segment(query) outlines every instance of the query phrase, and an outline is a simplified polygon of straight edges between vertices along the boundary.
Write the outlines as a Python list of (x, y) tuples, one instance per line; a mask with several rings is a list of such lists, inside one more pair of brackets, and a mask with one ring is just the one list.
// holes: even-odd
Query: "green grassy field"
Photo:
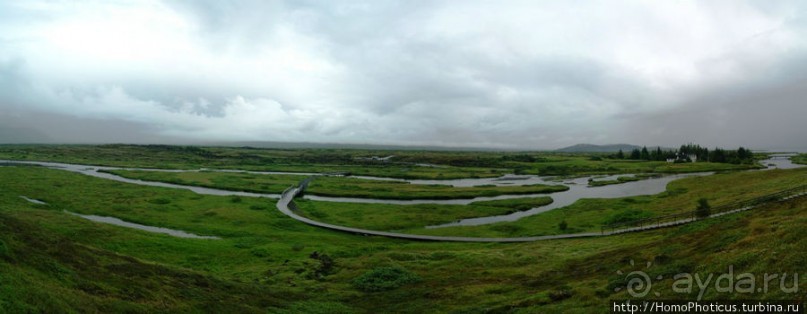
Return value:
[[(652, 277), (664, 276), (652, 286), (664, 299), (691, 300), (699, 292), (673, 293), (671, 276), (679, 272), (724, 273), (731, 264), (735, 273), (752, 272), (760, 274), (803, 271), (807, 253), (807, 199), (803, 198), (674, 228), (599, 238), (504, 244), (418, 242), (344, 234), (304, 225), (277, 212), (271, 199), (205, 196), (182, 190), (139, 186), (37, 167), (0, 167), (0, 312), (200, 312), (347, 313), (406, 312), (609, 313), (609, 300), (629, 298), (625, 290), (613, 290), (626, 284), (626, 277), (617, 273), (635, 270), (647, 260), (654, 263), (647, 271)], [(657, 214), (693, 207), (697, 197), (708, 197), (714, 206), (806, 181), (804, 169), (735, 173), (674, 181), (665, 193), (654, 196), (582, 202), (525, 220), (524, 228), (541, 228), (537, 217), (559, 211), (573, 229), (598, 222), (617, 212), (637, 208)], [(62, 210), (115, 217), (134, 222), (223, 238), (219, 240), (184, 239), (92, 222), (67, 214)], [(752, 294), (727, 294), (707, 289), (704, 299), (804, 299), (807, 286), (801, 281), (797, 295), (776, 289)], [(387, 281), (387, 290), (373, 292), (366, 279), (391, 267), (413, 274), (399, 284)], [(528, 230), (505, 232), (480, 229), (467, 234), (529, 234)], [(50, 205), (28, 203), (20, 195), (42, 200)], [(595, 204), (618, 205), (604, 213)]]
[(553, 200), (549, 197), (538, 197), (536, 198), (524, 198), (476, 202), (469, 205), (440, 205), (430, 204), (408, 205), (373, 204), (322, 202), (306, 200), (295, 200), (301, 214), (315, 220), (336, 224), (375, 230), (394, 231), (415, 228), (421, 228), (426, 226), (452, 222), (460, 219), (508, 214), (517, 211), (521, 211), (550, 204)]
[[(446, 151), (416, 151), (412, 150), (386, 151), (351, 149), (273, 149), (242, 147), (215, 147), (113, 144), (109, 145), (0, 145), (0, 159), (48, 161), (111, 166), (173, 169), (193, 169), (206, 168), (296, 172), (347, 172), (351, 174), (411, 179), (446, 179), (496, 177), (506, 173), (549, 175), (616, 174), (625, 173), (676, 173), (742, 170), (756, 168), (760, 165), (750, 165), (700, 162), (696, 163), (669, 163), (662, 161), (617, 160), (608, 158), (603, 154), (577, 154), (546, 152), (468, 152)], [(361, 158), (395, 155), (390, 162), (367, 161)], [(431, 164), (439, 167), (418, 165)]]
[(497, 177), (512, 170), (472, 166), (456, 167), (447, 165), (440, 167), (418, 166), (408, 162), (386, 163), (363, 161), (357, 158), (376, 155), (396, 154), (399, 152), (379, 152), (360, 150), (338, 149), (269, 149), (242, 147), (214, 147), (110, 144), (112, 145), (0, 145), (0, 159), (43, 161), (50, 161), (81, 164), (110, 166), (167, 169), (198, 169), (203, 168), (290, 172), (313, 172), (322, 173), (345, 172), (360, 175), (414, 179), (446, 179), (492, 177)]

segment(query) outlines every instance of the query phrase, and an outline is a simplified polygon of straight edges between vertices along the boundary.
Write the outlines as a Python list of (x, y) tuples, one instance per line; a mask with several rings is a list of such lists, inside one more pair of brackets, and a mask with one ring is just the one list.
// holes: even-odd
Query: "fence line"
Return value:
[(732, 212), (744, 211), (758, 206), (764, 204), (781, 201), (807, 194), (807, 185), (803, 185), (798, 187), (785, 190), (765, 195), (750, 199), (722, 205), (710, 208), (708, 216), (699, 217), (698, 210), (694, 210), (681, 213), (667, 215), (605, 225), (601, 229), (601, 234), (605, 235), (622, 233), (662, 227), (686, 223), (705, 218), (723, 215)]

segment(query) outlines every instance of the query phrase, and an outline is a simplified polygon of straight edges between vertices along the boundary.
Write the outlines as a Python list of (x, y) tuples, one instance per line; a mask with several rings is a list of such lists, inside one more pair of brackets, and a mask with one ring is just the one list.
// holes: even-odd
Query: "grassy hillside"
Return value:
[(51, 211), (33, 210), (22, 212), (10, 212), (3, 210), (0, 215), (0, 312), (16, 313), (33, 312), (59, 313), (64, 312), (86, 313), (95, 312), (147, 312), (170, 311), (190, 312), (197, 311), (260, 313), (269, 305), (282, 305), (284, 297), (263, 286), (223, 279), (207, 273), (142, 260), (78, 242), (66, 236), (39, 226), (38, 222), (72, 219)]
[[(663, 276), (652, 287), (665, 299), (690, 299), (698, 293), (681, 294), (671, 291), (672, 276), (678, 272), (725, 273), (731, 264), (735, 273), (752, 272), (761, 279), (762, 273), (803, 272), (803, 261), (807, 259), (807, 198), (774, 204), (750, 211), (662, 230), (600, 238), (508, 244), (443, 243), (406, 241), (344, 234), (306, 226), (284, 216), (272, 207), (272, 200), (197, 195), (189, 191), (136, 186), (50, 169), (0, 167), (0, 308), (7, 312), (111, 312), (118, 311), (141, 312), (236, 312), (337, 313), (341, 312), (374, 313), (382, 312), (609, 313), (609, 300), (629, 297), (624, 289), (613, 291), (627, 283), (624, 274), (652, 261), (652, 266), (646, 269), (652, 278)], [(144, 224), (168, 227), (200, 234), (221, 236), (221, 240), (184, 239), (96, 223), (63, 213), (63, 209), (83, 213), (111, 216)], [(704, 299), (804, 299), (807, 286), (799, 282), (799, 292), (792, 295), (776, 289), (750, 294), (724, 294), (708, 288)], [(750, 172), (743, 179), (758, 181), (759, 189), (776, 188), (788, 175), (771, 172)], [(389, 269), (402, 269), (396, 280), (373, 285), (374, 274), (390, 273)], [(696, 193), (741, 193), (716, 185)], [(51, 205), (26, 203), (19, 195), (44, 200)], [(707, 186), (716, 182), (686, 182), (693, 191), (698, 184)], [(763, 180), (755, 175), (783, 178)], [(373, 287), (389, 287), (372, 293)]]

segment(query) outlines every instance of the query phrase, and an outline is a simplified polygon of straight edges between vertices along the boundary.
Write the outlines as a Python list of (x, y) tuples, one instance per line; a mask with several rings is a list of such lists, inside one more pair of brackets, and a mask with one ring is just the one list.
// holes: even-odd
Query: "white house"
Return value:
[(391, 158), (395, 157), (395, 155), (389, 155), (391, 156), (381, 157), (377, 156), (367, 157), (358, 157), (356, 158), (360, 160), (373, 161), (388, 162)]
[(698, 157), (694, 154), (690, 154), (686, 155), (681, 153), (677, 153), (675, 158), (669, 158), (666, 160), (668, 163), (681, 162), (686, 162), (688, 158), (691, 162), (697, 162)]

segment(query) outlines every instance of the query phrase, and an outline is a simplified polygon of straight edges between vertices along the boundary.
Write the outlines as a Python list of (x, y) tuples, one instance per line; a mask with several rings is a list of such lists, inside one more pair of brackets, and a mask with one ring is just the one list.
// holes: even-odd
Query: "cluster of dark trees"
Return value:
[(706, 161), (710, 162), (739, 164), (746, 163), (753, 163), (753, 153), (748, 149), (740, 147), (736, 150), (728, 150), (717, 148), (710, 150), (695, 144), (689, 144), (683, 145), (677, 150), (662, 150), (660, 146), (653, 150), (648, 150), (646, 146), (641, 149), (634, 149), (628, 155), (621, 150), (617, 153), (608, 157), (616, 159), (623, 159), (657, 161), (664, 161), (669, 159), (673, 159), (680, 162), (689, 162), (693, 160), (689, 156), (694, 156), (697, 161)]
[(658, 147), (654, 150), (648, 150), (647, 147), (643, 147), (641, 150), (637, 149), (632, 150), (629, 154), (625, 154), (621, 149), (617, 154), (610, 156), (611, 158), (620, 159), (644, 160), (659, 161), (663, 161), (669, 158), (673, 158), (676, 156), (676, 152), (670, 150), (666, 151), (662, 151), (660, 147)]
[(716, 148), (711, 151), (707, 148), (692, 144), (685, 145), (682, 145), (679, 151), (687, 155), (695, 155), (699, 161), (704, 161), (726, 163), (753, 163), (753, 154), (750, 149), (740, 147), (736, 150), (725, 150), (720, 148)]

